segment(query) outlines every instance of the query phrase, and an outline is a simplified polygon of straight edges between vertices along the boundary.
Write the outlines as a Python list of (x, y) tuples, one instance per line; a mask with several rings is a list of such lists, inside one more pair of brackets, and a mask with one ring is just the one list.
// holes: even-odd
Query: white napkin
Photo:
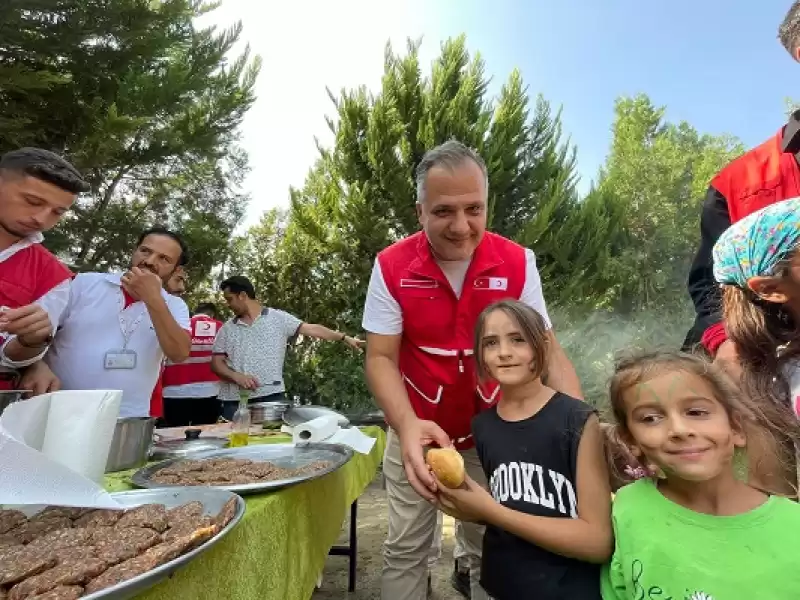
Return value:
[(102, 479), (120, 407), (122, 391), (92, 390), (55, 392), (12, 404), (6, 408), (0, 419), (0, 505), (50, 505), (107, 508), (121, 508), (99, 484)]

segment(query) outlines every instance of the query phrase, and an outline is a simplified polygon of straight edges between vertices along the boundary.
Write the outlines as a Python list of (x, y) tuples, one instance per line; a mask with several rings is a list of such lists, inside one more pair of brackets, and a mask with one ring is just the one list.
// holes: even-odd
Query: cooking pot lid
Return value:
[(154, 444), (152, 457), (176, 458), (183, 457), (187, 455), (199, 452), (222, 449), (229, 444), (229, 439), (222, 437), (210, 437), (200, 437), (192, 439), (177, 439), (163, 440)]

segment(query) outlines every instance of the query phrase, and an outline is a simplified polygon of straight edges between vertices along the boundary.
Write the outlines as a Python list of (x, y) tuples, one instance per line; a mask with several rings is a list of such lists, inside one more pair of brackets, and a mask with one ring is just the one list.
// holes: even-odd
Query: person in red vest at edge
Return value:
[[(75, 168), (60, 156), (40, 148), (23, 148), (5, 154), (0, 161), (0, 389), (12, 389), (19, 370), (40, 360), (47, 350), (53, 330), (69, 300), (69, 289), (72, 272), (42, 245), (43, 233), (55, 226), (74, 203), (79, 193), (87, 191), (89, 187)], [(40, 394), (57, 387), (57, 380), (51, 380), (33, 391)]]
[[(163, 426), (166, 420), (164, 417), (164, 406), (163, 387), (164, 367), (163, 367), (152, 393), (150, 403), (150, 416), (157, 419), (157, 426)], [(184, 266), (179, 266), (163, 286), (167, 293), (178, 298), (182, 298), (186, 291), (186, 279), (187, 275)]]
[(217, 333), (224, 324), (218, 320), (216, 307), (210, 303), (202, 303), (197, 306), (195, 313), (190, 320), (191, 340), (191, 352), (189, 358), (180, 364), (167, 361), (162, 377), (164, 402), (164, 420), (167, 427), (210, 424), (216, 422), (221, 414), (221, 408), (219, 399), (220, 379), (211, 369), (212, 352)]
[[(728, 339), (721, 318), (721, 288), (714, 279), (712, 250), (718, 238), (732, 224), (768, 205), (800, 195), (800, 110), (793, 113), (786, 124), (768, 140), (728, 164), (712, 179), (703, 204), (700, 223), (701, 241), (689, 273), (687, 287), (696, 311), (695, 323), (685, 338), (684, 349), (689, 350), (700, 342), (712, 356), (734, 376), (740, 374), (735, 346)], [(795, 61), (800, 62), (800, 0), (790, 8), (778, 30), (779, 40)]]
[[(453, 139), (427, 152), (416, 169), (416, 209), (422, 230), (389, 246), (378, 254), (370, 280), (362, 324), (367, 333), (366, 378), (390, 428), (383, 465), (389, 510), (389, 530), (385, 545), (381, 590), (383, 600), (424, 600), (428, 583), (427, 561), (436, 527), (435, 483), (424, 460), (423, 447), (434, 444), (445, 448), (454, 444), (464, 455), (466, 469), (473, 479), (487, 485), (470, 435), (472, 416), (497, 402), (498, 386), (491, 382), (478, 382), (473, 359), (473, 330), (480, 312), (491, 303), (504, 298), (518, 299), (538, 310), (549, 328), (548, 385), (572, 396), (583, 397), (575, 370), (555, 337), (548, 317), (534, 252), (498, 235), (487, 232), (488, 173), (484, 162), (477, 153)], [(464, 546), (469, 557), (472, 600), (488, 598), (478, 583), (483, 527), (463, 522)]]

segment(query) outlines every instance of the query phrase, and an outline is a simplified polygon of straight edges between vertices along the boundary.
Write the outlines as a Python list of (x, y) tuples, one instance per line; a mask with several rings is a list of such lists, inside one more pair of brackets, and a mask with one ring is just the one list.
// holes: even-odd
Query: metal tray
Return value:
[[(349, 461), (353, 455), (353, 450), (343, 445), (333, 444), (308, 443), (300, 445), (288, 444), (262, 444), (204, 452), (190, 455), (189, 460), (199, 460), (213, 458), (230, 458), (247, 459), (258, 462), (270, 462), (282, 468), (298, 468), (318, 460), (330, 461), (332, 464), (327, 468), (316, 472), (278, 480), (248, 484), (234, 484), (226, 486), (209, 486), (213, 489), (226, 490), (244, 495), (273, 491), (299, 483), (319, 478), (338, 469)], [(154, 474), (160, 470), (184, 459), (171, 459), (142, 468), (131, 476), (131, 482), (138, 487), (168, 489), (177, 486), (150, 481)]]
[(130, 507), (153, 503), (163, 504), (169, 509), (191, 501), (198, 501), (202, 503), (206, 514), (215, 515), (219, 513), (227, 501), (233, 497), (237, 499), (237, 509), (232, 521), (215, 536), (203, 544), (187, 553), (148, 572), (103, 590), (81, 597), (81, 600), (128, 600), (163, 580), (197, 556), (210, 548), (218, 542), (234, 527), (238, 524), (245, 512), (245, 501), (227, 490), (195, 487), (174, 487), (173, 489), (147, 490), (140, 490), (112, 493), (111, 495), (121, 506)]

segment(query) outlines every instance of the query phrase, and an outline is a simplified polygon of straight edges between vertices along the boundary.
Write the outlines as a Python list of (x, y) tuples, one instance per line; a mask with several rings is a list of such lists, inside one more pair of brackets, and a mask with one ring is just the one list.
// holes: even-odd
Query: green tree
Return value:
[(195, 19), (215, 7), (198, 0), (9, 0), (0, 9), (0, 103), (4, 108), (0, 128), (0, 152), (29, 143), (67, 154), (86, 175), (93, 189), (48, 239), (48, 245), (77, 269), (105, 269), (125, 264), (136, 234), (147, 225), (161, 222), (186, 233), (197, 259), (189, 274), (197, 280), (225, 253), (231, 232), (243, 213), (247, 198), (236, 190), (248, 168), (245, 154), (237, 147), (238, 126), (254, 100), (253, 87), (260, 62), (250, 58), (248, 49), (232, 60), (227, 57), (240, 36), (241, 24), (220, 33), (213, 28), (197, 29)]
[[(588, 218), (574, 218), (573, 213), (584, 210), (574, 190), (574, 150), (562, 139), (560, 121), (542, 97), (529, 107), (527, 91), (519, 73), (514, 70), (496, 98), (488, 97), (483, 63), (479, 55), (470, 56), (463, 36), (444, 43), (426, 78), (419, 64), (418, 42), (409, 42), (403, 56), (387, 48), (381, 89), (373, 95), (363, 88), (331, 94), (337, 117), (328, 121), (336, 140), (331, 148), (323, 148), (302, 189), (292, 191), (291, 211), (286, 220), (268, 214), (259, 226), (249, 232), (240, 264), (274, 303), (302, 317), (350, 332), (359, 330), (365, 293), (376, 253), (392, 242), (417, 230), (414, 170), (426, 150), (453, 137), (476, 148), (486, 161), (489, 174), (489, 229), (530, 244), (548, 262), (565, 240), (548, 235), (547, 227), (530, 226), (532, 221), (558, 229), (568, 221), (573, 227), (572, 235), (604, 243)], [(296, 348), (294, 365), (288, 367), (293, 392), (313, 401), (345, 407), (361, 403), (367, 396), (359, 358), (336, 345), (307, 342)], [(586, 232), (573, 230), (579, 226), (590, 227)]]
[(634, 98), (622, 98), (617, 101), (611, 148), (606, 164), (599, 175), (598, 190), (618, 204), (617, 208), (624, 232), (624, 247), (614, 261), (616, 271), (611, 277), (616, 306), (625, 312), (645, 307), (673, 306), (686, 300), (685, 279), (699, 239), (699, 219), (702, 201), (709, 182), (718, 170), (743, 151), (742, 145), (730, 136), (701, 135), (685, 121), (675, 124), (664, 121), (664, 107), (655, 107), (646, 96), (641, 95)]

